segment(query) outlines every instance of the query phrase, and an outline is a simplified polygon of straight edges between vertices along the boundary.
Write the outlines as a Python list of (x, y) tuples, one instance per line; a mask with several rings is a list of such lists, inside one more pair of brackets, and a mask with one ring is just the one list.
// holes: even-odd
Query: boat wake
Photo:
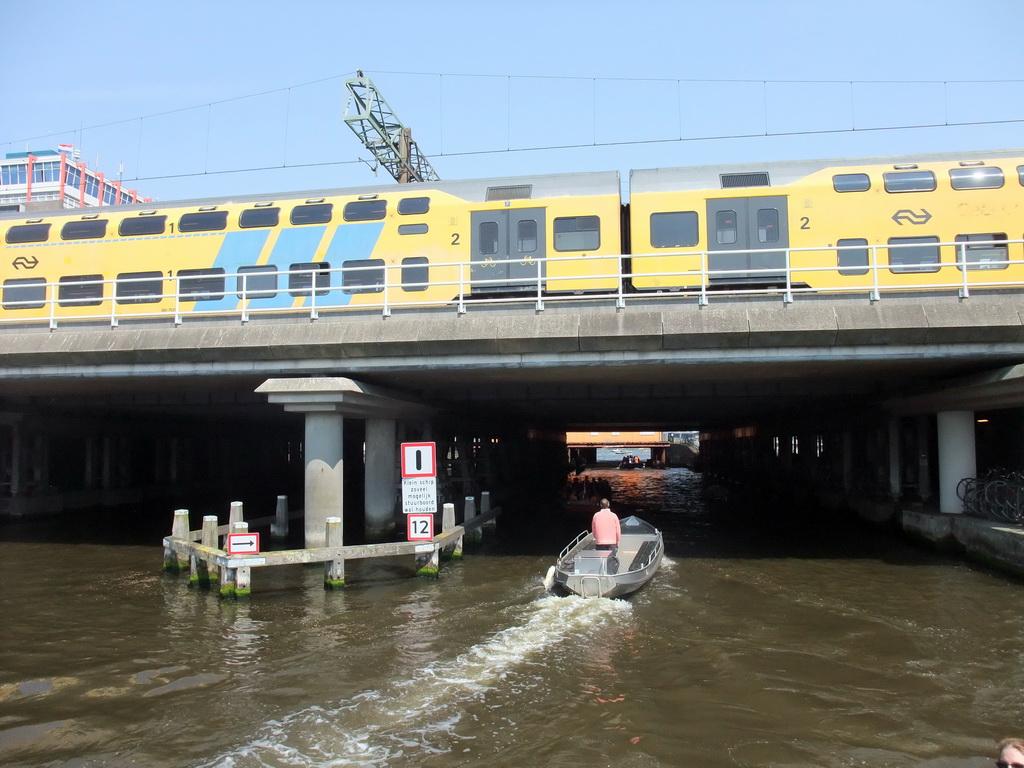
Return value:
[(210, 768), (257, 766), (385, 765), (398, 760), (411, 765), (431, 754), (443, 754), (455, 750), (460, 739), (456, 729), (468, 706), (492, 692), (498, 695), (507, 676), (521, 665), (528, 664), (531, 656), (571, 638), (586, 637), (593, 628), (628, 617), (632, 610), (629, 602), (544, 596), (526, 606), (523, 622), (500, 631), (450, 661), (439, 660), (413, 672), (408, 679), (393, 682), (378, 690), (370, 690), (335, 706), (313, 706), (263, 725), (250, 742), (205, 764)]

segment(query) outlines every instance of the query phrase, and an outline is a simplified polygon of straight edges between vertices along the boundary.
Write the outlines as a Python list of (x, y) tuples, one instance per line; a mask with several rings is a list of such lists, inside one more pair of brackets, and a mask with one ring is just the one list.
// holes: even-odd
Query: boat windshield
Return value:
[(621, 534), (655, 533), (658, 530), (653, 526), (645, 521), (635, 516), (630, 516), (622, 519), (620, 522)]

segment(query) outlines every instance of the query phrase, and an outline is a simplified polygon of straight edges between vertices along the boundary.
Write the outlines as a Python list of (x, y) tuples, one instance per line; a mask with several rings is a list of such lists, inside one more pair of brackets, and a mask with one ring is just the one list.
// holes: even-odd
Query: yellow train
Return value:
[(275, 311), (444, 303), (462, 299), (634, 292), (681, 292), (758, 289), (769, 286), (828, 292), (960, 286), (1019, 286), (1024, 283), (1024, 156), (1018, 151), (847, 161), (812, 161), (632, 171), (625, 201), (618, 172), (591, 173), (369, 187), (309, 193), (0, 215), (0, 321), (85, 319), (165, 313)]
[(824, 291), (1018, 284), (1024, 279), (1024, 222), (1024, 159), (1019, 152), (983, 153), (861, 160), (843, 163), (815, 161), (707, 168), (634, 171), (630, 181), (631, 285), (638, 290), (675, 290), (699, 287), (734, 287), (771, 285)]

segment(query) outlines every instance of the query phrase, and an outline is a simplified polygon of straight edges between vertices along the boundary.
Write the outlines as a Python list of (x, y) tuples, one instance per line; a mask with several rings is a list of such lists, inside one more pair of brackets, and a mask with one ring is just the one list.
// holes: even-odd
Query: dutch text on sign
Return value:
[(408, 515), (415, 514), (428, 514), (433, 515), (437, 510), (436, 477), (431, 477), (402, 478), (402, 508), (404, 513)]
[(428, 540), (433, 538), (433, 515), (409, 515), (407, 518), (407, 532), (408, 540)]

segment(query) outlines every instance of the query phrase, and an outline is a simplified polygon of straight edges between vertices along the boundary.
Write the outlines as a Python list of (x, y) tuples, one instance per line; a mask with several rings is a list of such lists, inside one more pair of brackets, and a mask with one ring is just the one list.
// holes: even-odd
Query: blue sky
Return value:
[(157, 200), (354, 186), (391, 182), (383, 170), (374, 175), (369, 154), (343, 122), (345, 78), (360, 69), (373, 79), (443, 179), (604, 170), (722, 163), (1017, 148), (1024, 125), (1024, 4), (1018, 0), (793, 2), (621, 2), (561, 0), (390, 2), (253, 1), (83, 2), (54, 1), (5, 5), (0, 153), (75, 143), (87, 164)]

